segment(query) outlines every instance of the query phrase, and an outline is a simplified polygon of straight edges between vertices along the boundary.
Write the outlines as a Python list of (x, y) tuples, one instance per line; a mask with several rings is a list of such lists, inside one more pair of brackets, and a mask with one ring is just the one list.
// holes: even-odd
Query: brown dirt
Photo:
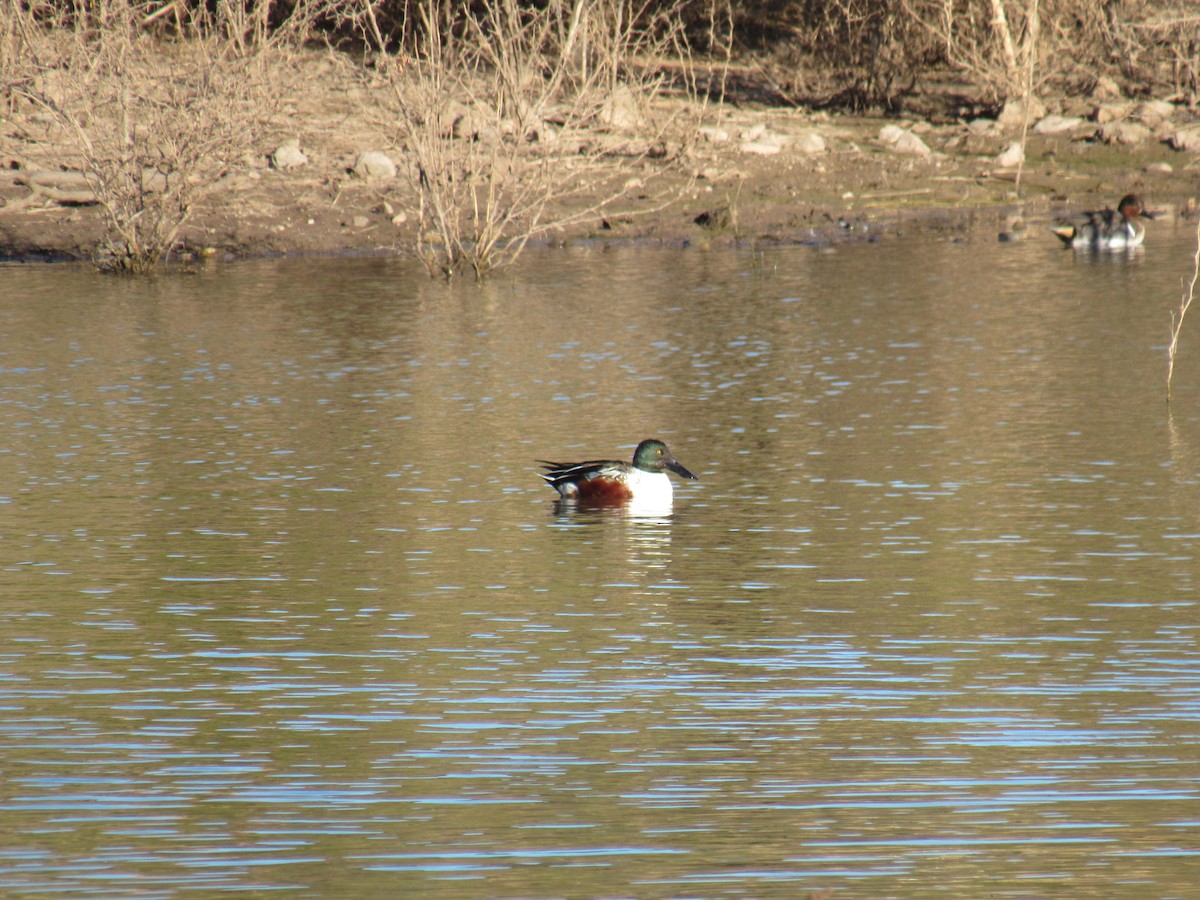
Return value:
[[(697, 138), (669, 146), (660, 159), (631, 156), (625, 164), (633, 192), (618, 209), (547, 238), (550, 243), (586, 239), (666, 244), (824, 241), (886, 235), (902, 227), (958, 227), (944, 211), (994, 212), (998, 229), (1016, 212), (1030, 219), (1112, 204), (1124, 191), (1137, 190), (1157, 209), (1183, 203), (1200, 189), (1200, 172), (1193, 158), (1152, 140), (1132, 149), (1091, 140), (1087, 126), (1070, 136), (1030, 136), (1019, 200), (1011, 172), (998, 171), (994, 159), (1015, 135), (973, 136), (961, 121), (939, 125), (741, 105), (709, 108), (703, 119), (726, 130), (733, 139), (720, 145)], [(404, 176), (403, 152), (379, 113), (383, 101), (369, 87), (339, 77), (336, 69), (315, 58), (297, 63), (278, 117), (265, 125), (263, 142), (211, 192), (184, 229), (183, 242), (188, 249), (238, 257), (281, 254), (408, 253), (415, 244), (417, 218), (410, 181)], [(97, 248), (104, 222), (97, 206), (66, 206), (32, 195), (18, 180), (18, 169), (53, 169), (69, 167), (67, 135), (35, 115), (15, 113), (0, 128), (0, 161), (11, 173), (0, 180), (0, 258), (86, 258)], [(746, 152), (737, 137), (757, 125), (782, 136), (813, 129), (825, 138), (827, 151), (809, 156), (789, 147), (771, 156)], [(388, 183), (367, 183), (349, 174), (358, 152), (382, 149), (400, 164), (402, 175)], [(915, 127), (934, 153), (926, 158), (899, 154), (880, 145), (879, 128), (888, 123)], [(275, 171), (268, 163), (270, 152), (286, 138), (298, 136), (310, 163), (299, 170)], [(679, 112), (679, 101), (666, 101), (655, 112), (661, 116)]]

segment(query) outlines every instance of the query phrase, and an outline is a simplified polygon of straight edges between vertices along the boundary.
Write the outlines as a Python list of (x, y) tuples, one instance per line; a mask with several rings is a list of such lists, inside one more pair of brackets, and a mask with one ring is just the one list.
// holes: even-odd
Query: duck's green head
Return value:
[(668, 469), (687, 479), (698, 480), (697, 476), (692, 473), (676, 460), (663, 442), (656, 439), (648, 439), (642, 441), (636, 449), (633, 458), (633, 465), (640, 470), (656, 473), (661, 473)]

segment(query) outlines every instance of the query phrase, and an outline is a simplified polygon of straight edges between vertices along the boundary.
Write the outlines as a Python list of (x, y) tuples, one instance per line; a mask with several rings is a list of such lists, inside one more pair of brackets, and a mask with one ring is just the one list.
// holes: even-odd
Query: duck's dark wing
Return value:
[(556, 485), (561, 482), (585, 480), (593, 478), (614, 467), (621, 468), (622, 462), (610, 460), (592, 460), (574, 463), (568, 463), (537, 460), (547, 471), (541, 475), (549, 482)]

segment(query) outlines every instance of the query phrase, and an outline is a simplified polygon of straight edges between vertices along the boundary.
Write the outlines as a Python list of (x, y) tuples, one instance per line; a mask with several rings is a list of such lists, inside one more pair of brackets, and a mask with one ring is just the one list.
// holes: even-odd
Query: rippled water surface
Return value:
[[(1060, 251), (1049, 237), (1002, 245), (986, 223), (959, 240), (920, 236), (859, 245), (756, 252), (587, 248), (534, 254), (485, 286), (439, 284), (405, 261), (324, 259), (246, 262), (138, 282), (66, 267), (0, 266), (0, 896), (144, 897), (250, 894), (317, 897), (799, 897), (1194, 897), (1200, 877), (1200, 663), (1197, 579), (1200, 520), (1200, 320), (1182, 346), (1171, 410), (1165, 405), (1165, 339), (1194, 247), (1191, 229), (1158, 222), (1142, 255), (1091, 260)], [(700, 482), (678, 482), (674, 509), (648, 515), (557, 508), (533, 460), (626, 456), (644, 436), (661, 436)]]

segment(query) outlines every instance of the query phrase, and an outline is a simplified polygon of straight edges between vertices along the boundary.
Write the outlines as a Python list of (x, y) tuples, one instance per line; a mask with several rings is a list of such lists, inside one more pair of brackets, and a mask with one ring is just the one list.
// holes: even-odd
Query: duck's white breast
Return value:
[(673, 498), (673, 488), (670, 478), (664, 473), (652, 473), (639, 470), (634, 470), (630, 478), (630, 486), (635, 499), (639, 502), (666, 504), (671, 503)]

